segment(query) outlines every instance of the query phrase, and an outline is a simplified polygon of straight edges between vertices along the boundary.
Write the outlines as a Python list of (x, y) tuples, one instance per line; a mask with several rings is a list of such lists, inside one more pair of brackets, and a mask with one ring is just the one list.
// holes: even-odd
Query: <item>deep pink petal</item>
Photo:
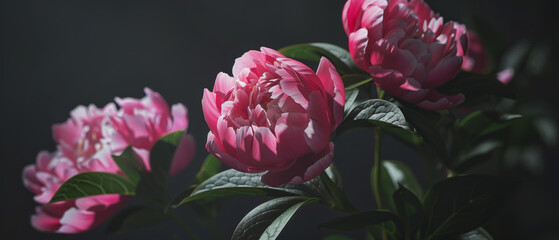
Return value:
[(221, 114), (220, 112), (220, 108), (217, 104), (222, 104), (220, 103), (216, 103), (216, 97), (215, 93), (210, 92), (208, 89), (204, 89), (204, 92), (202, 102), (202, 108), (204, 116), (204, 118), (208, 126), (212, 132), (217, 132), (217, 122)]
[(311, 154), (298, 160), (294, 165), (287, 169), (280, 171), (270, 171), (262, 176), (262, 182), (271, 186), (277, 186), (285, 184), (301, 184), (318, 176), (332, 163), (333, 159), (334, 144), (330, 142), (325, 149), (318, 154)]
[(255, 170), (252, 168), (248, 166), (243, 164), (238, 160), (225, 152), (222, 151), (218, 145), (215, 140), (215, 135), (210, 132), (209, 131), (206, 146), (206, 148), (210, 153), (214, 155), (219, 159), (225, 164), (230, 167), (239, 171), (246, 172), (254, 173), (255, 172), (261, 172), (266, 171), (262, 169), (258, 170)]
[(317, 70), (317, 75), (320, 79), (324, 88), (329, 97), (329, 101), (331, 106), (330, 112), (331, 110), (333, 117), (331, 120), (332, 129), (338, 126), (341, 121), (343, 117), (345, 101), (345, 90), (343, 82), (340, 76), (330, 61), (323, 57), (322, 57)]
[(453, 56), (449, 56), (442, 59), (438, 63), (428, 74), (426, 80), (422, 83), (423, 87), (429, 88), (433, 88), (438, 87), (444, 84), (456, 76), (459, 71), (461, 67), (462, 61), (462, 57)]
[(36, 214), (31, 216), (31, 225), (36, 229), (40, 231), (51, 232), (53, 232), (57, 230), (61, 227), (60, 221), (60, 217), (52, 216), (47, 213), (43, 211), (42, 207), (36, 207)]
[(462, 103), (465, 99), (464, 94), (449, 95), (445, 95), (441, 94), (434, 90), (431, 90), (424, 100), (418, 103), (417, 105), (423, 108), (436, 111), (445, 109), (456, 106)]
[(351, 33), (348, 40), (349, 42), (349, 51), (352, 58), (356, 64), (358, 66), (362, 69), (366, 69), (370, 63), (368, 58), (369, 54), (367, 52), (367, 48), (369, 44), (368, 33), (367, 29), (363, 28)]

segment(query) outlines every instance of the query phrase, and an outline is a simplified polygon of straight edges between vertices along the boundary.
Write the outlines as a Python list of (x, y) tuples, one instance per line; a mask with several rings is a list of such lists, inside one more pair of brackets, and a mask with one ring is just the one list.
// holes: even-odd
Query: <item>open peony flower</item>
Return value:
[(268, 171), (262, 178), (263, 183), (274, 186), (284, 184), (300, 184), (317, 176), (332, 163), (334, 145), (330, 140), (331, 134), (342, 119), (345, 96), (344, 86), (337, 71), (327, 59), (322, 58), (316, 73), (304, 64), (286, 57), (274, 50), (262, 47), (260, 51), (249, 51), (235, 61), (233, 68), (233, 78), (223, 72), (218, 74), (212, 92), (205, 88), (202, 103), (205, 119), (210, 129), (205, 147), (227, 165), (239, 171), (252, 173)]
[(405, 101), (416, 104), (424, 109), (437, 110), (449, 108), (464, 102), (463, 94), (445, 95), (434, 89), (444, 84), (456, 76), (462, 65), (464, 55), (467, 50), (466, 28), (462, 25), (454, 22), (444, 22), (442, 17), (432, 11), (426, 3), (421, 0), (349, 0), (345, 5), (342, 16), (344, 29), (349, 38), (349, 51), (356, 64), (371, 75), (376, 85), (388, 93)]
[[(145, 92), (147, 96), (140, 100), (134, 99), (115, 99), (122, 109), (118, 110), (112, 102), (100, 109), (91, 104), (89, 107), (79, 106), (71, 112), (71, 118), (64, 123), (53, 125), (53, 136), (57, 144), (57, 150), (52, 153), (44, 151), (38, 154), (36, 164), (26, 166), (23, 172), (23, 181), (25, 186), (35, 194), (34, 200), (40, 204), (47, 204), (54, 194), (65, 181), (78, 173), (94, 171), (122, 174), (111, 155), (121, 153), (127, 145), (131, 145), (139, 157), (144, 161), (144, 165), (149, 168), (148, 158), (150, 149), (159, 138), (167, 133), (186, 128), (188, 124), (186, 107), (181, 104), (174, 104), (170, 112), (167, 104), (159, 94), (147, 88)], [(31, 217), (31, 224), (37, 229), (43, 231), (65, 233), (77, 233), (91, 229), (104, 221), (124, 205), (130, 197), (116, 194), (107, 194), (76, 199), (38, 206), (36, 210), (36, 214)], [(195, 150), (192, 137), (186, 134), (181, 141), (173, 160), (170, 172), (175, 174), (186, 166), (192, 158)]]

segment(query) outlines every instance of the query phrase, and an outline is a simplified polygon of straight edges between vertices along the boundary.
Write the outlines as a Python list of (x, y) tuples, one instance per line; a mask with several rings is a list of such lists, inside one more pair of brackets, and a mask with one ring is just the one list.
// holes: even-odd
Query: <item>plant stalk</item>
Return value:
[[(372, 175), (373, 181), (373, 189), (377, 206), (377, 209), (383, 209), (383, 204), (381, 199), (380, 186), (380, 178), (381, 160), (380, 156), (381, 150), (381, 144), (382, 132), (380, 128), (375, 128), (374, 135), (375, 135), (374, 144), (374, 160), (373, 177)], [(383, 228), (382, 233), (382, 239), (384, 240), (388, 239), (385, 231)], [(385, 92), (382, 91), (381, 94)]]

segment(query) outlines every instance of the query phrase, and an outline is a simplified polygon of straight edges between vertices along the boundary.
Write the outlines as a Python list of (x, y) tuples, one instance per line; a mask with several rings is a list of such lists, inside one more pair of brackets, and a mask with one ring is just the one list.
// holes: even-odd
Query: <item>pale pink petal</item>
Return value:
[(182, 104), (178, 103), (180, 104), (176, 104), (172, 105), (172, 111), (171, 109), (172, 114), (173, 122), (172, 126), (170, 130), (175, 131), (188, 128), (188, 111), (186, 107)]
[(75, 204), (77, 208), (77, 209), (81, 210), (90, 211), (96, 211), (96, 212), (105, 210), (110, 206), (118, 203), (122, 200), (119, 194), (106, 194), (104, 195), (100, 195), (80, 198), (75, 200)]
[(218, 97), (224, 98), (230, 90), (234, 88), (235, 84), (235, 79), (227, 74), (222, 72), (220, 72), (217, 76), (215, 82), (213, 90), (213, 92), (217, 94)]
[(509, 84), (513, 77), (515, 72), (513, 68), (507, 68), (497, 73), (497, 79), (502, 83), (506, 85)]
[(57, 143), (61, 143), (63, 142), (67, 144), (75, 144), (81, 136), (82, 133), (81, 126), (76, 125), (75, 121), (71, 119), (69, 119), (64, 123), (60, 124), (56, 124), (52, 126), (53, 137)]
[(83, 230), (87, 230), (91, 228), (95, 220), (95, 213), (89, 211), (81, 210), (74, 208), (69, 208), (64, 214), (60, 220), (61, 225), (67, 225), (73, 228), (83, 231)]

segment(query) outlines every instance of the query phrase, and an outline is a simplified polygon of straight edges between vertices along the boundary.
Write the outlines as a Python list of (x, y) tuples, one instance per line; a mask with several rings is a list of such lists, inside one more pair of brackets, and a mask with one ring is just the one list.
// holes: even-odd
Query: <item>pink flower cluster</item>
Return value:
[(275, 50), (261, 47), (261, 51), (249, 51), (235, 61), (233, 68), (233, 77), (223, 73), (218, 74), (212, 92), (205, 89), (202, 104), (205, 119), (210, 129), (205, 147), (227, 165), (237, 170), (250, 173), (267, 172), (262, 178), (263, 183), (274, 186), (285, 184), (299, 184), (314, 178), (327, 168), (332, 161), (334, 145), (330, 140), (331, 134), (342, 120), (345, 98), (344, 87), (340, 76), (332, 65), (326, 58), (322, 58), (316, 72), (300, 62), (287, 58)]
[[(444, 22), (443, 18), (432, 11), (426, 3), (422, 0), (349, 0), (345, 5), (342, 16), (344, 29), (349, 38), (349, 50), (352, 57), (359, 67), (370, 73), (376, 85), (388, 93), (405, 101), (416, 104), (424, 109), (437, 110), (449, 108), (464, 102), (463, 94), (446, 95), (439, 92), (435, 89), (453, 79), (460, 69), (480, 72), (486, 70), (486, 54), (476, 36), (473, 32), (468, 32), (465, 26), (452, 21)], [(472, 40), (475, 44), (468, 51), (468, 39)]]
[[(38, 154), (36, 164), (28, 165), (23, 172), (24, 185), (35, 194), (34, 198), (36, 202), (43, 205), (36, 207), (36, 214), (31, 217), (31, 224), (37, 229), (43, 231), (65, 233), (76, 233), (88, 230), (96, 226), (108, 218), (125, 204), (130, 197), (111, 194), (87, 197), (45, 205), (64, 182), (78, 173), (93, 171), (122, 174), (110, 155), (121, 153), (127, 146), (131, 145), (136, 154), (141, 158), (149, 171), (149, 152), (154, 143), (162, 136), (170, 132), (187, 128), (188, 124), (186, 107), (181, 104), (175, 104), (170, 111), (166, 101), (157, 93), (145, 88), (146, 95), (143, 99), (115, 98), (120, 110), (111, 102), (101, 109), (93, 105), (87, 107), (79, 106), (71, 112), (71, 118), (64, 123), (53, 125), (53, 137), (57, 144), (57, 150), (51, 153), (44, 151)], [(191, 135), (185, 135), (179, 144), (180, 154), (175, 154), (169, 174), (174, 175), (184, 168), (193, 158), (195, 147)]]

